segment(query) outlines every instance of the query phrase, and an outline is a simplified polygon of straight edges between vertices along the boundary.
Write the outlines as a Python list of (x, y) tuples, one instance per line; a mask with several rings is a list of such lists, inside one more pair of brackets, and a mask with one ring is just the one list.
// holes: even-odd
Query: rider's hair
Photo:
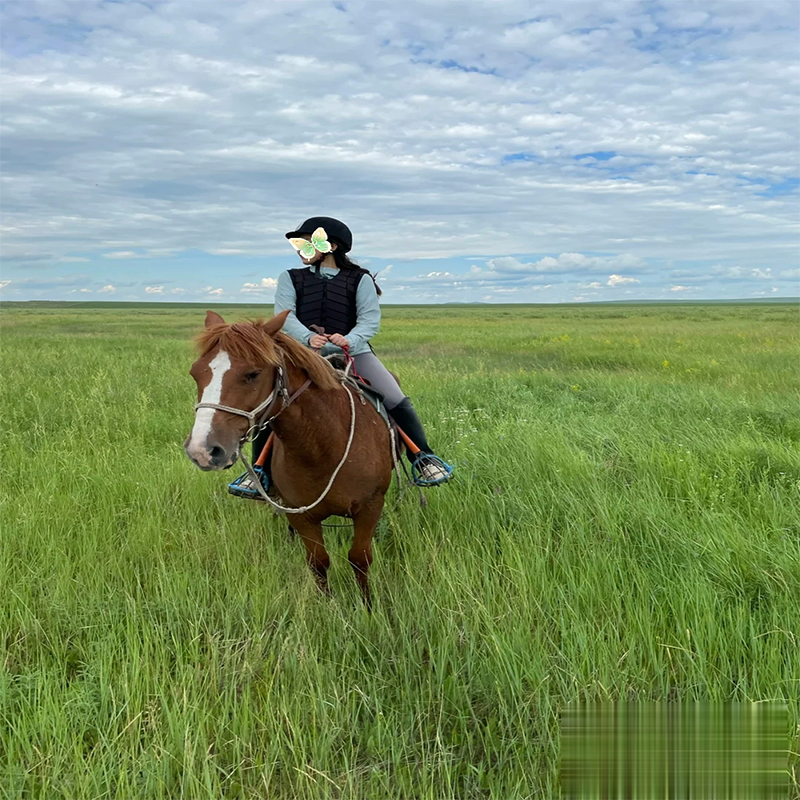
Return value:
[[(363, 269), (361, 266), (351, 260), (341, 246), (335, 249), (332, 254), (334, 258), (336, 265), (339, 269)], [(374, 276), (368, 272), (374, 283), (378, 296), (382, 296), (382, 292), (376, 281)]]

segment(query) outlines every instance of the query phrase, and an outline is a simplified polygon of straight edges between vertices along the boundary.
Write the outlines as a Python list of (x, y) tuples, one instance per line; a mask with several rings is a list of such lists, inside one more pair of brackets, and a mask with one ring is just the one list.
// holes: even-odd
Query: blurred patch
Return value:
[(563, 800), (755, 800), (784, 800), (789, 796), (788, 749), (790, 729), (787, 704), (781, 703), (718, 703), (698, 702), (670, 703), (622, 702), (573, 704), (561, 714), (561, 737), (560, 780)]

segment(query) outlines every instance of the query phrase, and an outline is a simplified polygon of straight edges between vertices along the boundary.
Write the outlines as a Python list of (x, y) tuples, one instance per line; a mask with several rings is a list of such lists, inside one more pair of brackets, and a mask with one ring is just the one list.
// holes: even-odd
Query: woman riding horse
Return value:
[[(378, 333), (381, 314), (378, 299), (380, 290), (369, 272), (350, 260), (347, 255), (352, 246), (352, 232), (343, 222), (330, 217), (312, 217), (286, 235), (305, 266), (285, 271), (278, 277), (274, 313), (289, 311), (282, 330), (302, 344), (325, 356), (346, 350), (353, 359), (355, 371), (383, 395), (386, 410), (399, 427), (420, 450), (416, 453), (408, 452), (418, 486), (435, 486), (447, 482), (452, 476), (452, 467), (435, 455), (427, 440), (422, 424), (410, 399), (405, 395), (394, 377), (379, 360), (372, 349), (370, 339)], [(247, 472), (228, 487), (233, 495), (254, 499), (261, 497)], [(253, 461), (257, 460), (268, 439), (269, 430), (264, 429), (253, 442)], [(265, 490), (269, 485), (268, 470), (257, 470)]]

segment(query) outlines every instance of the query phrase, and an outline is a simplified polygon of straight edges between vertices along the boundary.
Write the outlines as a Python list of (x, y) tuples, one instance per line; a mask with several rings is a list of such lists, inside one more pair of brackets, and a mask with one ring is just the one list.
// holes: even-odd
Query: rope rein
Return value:
[[(324, 357), (336, 371), (342, 384), (346, 382), (353, 387), (360, 397), (363, 405), (365, 401), (359, 385), (359, 380), (363, 380), (356, 371), (354, 358), (350, 354), (348, 345), (342, 348), (346, 360), (346, 364), (344, 370), (333, 367), (332, 359), (336, 358), (336, 354)], [(397, 481), (398, 490), (402, 495), (402, 481), (401, 466), (398, 460), (397, 446), (395, 429), (389, 420), (385, 420), (390, 437), (390, 443), (393, 462), (393, 467)]]
[[(349, 372), (354, 365), (354, 361), (347, 350), (344, 351), (348, 359), (344, 370), (335, 369), (331, 363), (331, 368), (335, 370), (338, 378), (347, 392), (350, 408), (350, 429), (347, 443), (344, 454), (319, 497), (311, 504), (295, 508), (286, 507), (270, 498), (262, 485), (251, 464), (240, 451), (240, 457), (253, 484), (262, 498), (278, 511), (291, 514), (299, 514), (308, 512), (321, 503), (329, 492), (339, 472), (344, 465), (349, 454), (354, 436), (356, 417), (355, 404), (353, 396), (354, 391), (359, 394), (362, 404), (366, 402), (355, 380)], [(389, 432), (393, 464), (398, 484), (398, 488), (402, 493), (402, 478), (397, 453), (395, 433), (390, 423), (386, 424)], [(324, 357), (330, 362), (329, 357)]]
[(321, 495), (310, 505), (294, 508), (283, 506), (270, 498), (264, 489), (259, 478), (255, 473), (250, 463), (241, 452), (240, 457), (251, 479), (262, 498), (274, 508), (285, 513), (297, 514), (304, 513), (312, 509), (322, 502), (330, 490), (339, 472), (345, 463), (350, 451), (355, 431), (355, 405), (350, 386), (344, 385), (347, 392), (351, 410), (349, 435), (345, 451), (339, 463), (335, 469)]

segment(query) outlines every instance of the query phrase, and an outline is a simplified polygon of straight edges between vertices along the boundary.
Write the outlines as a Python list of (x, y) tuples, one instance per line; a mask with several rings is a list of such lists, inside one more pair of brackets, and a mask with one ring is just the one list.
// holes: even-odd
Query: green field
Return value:
[[(800, 397), (798, 305), (784, 304), (387, 307), (375, 348), (415, 402), (437, 450), (457, 467), (451, 485), (427, 491), (427, 509), (410, 490), (397, 505), (393, 488), (377, 537), (372, 575), (375, 612), (363, 611), (347, 558), (348, 530), (330, 529), (332, 600), (320, 596), (306, 570), (303, 547), (263, 505), (229, 497), (224, 486), (233, 473), (202, 473), (187, 460), (181, 446), (193, 423), (192, 334), (203, 324), (203, 309), (193, 306), (5, 304), (2, 311), (2, 536), (0, 550), (0, 796), (10, 798), (368, 798), (557, 798), (559, 711), (576, 699), (789, 701), (786, 743), (798, 743), (800, 663)], [(269, 307), (217, 308), (228, 321), (270, 315)], [(793, 797), (800, 776), (792, 760)]]

